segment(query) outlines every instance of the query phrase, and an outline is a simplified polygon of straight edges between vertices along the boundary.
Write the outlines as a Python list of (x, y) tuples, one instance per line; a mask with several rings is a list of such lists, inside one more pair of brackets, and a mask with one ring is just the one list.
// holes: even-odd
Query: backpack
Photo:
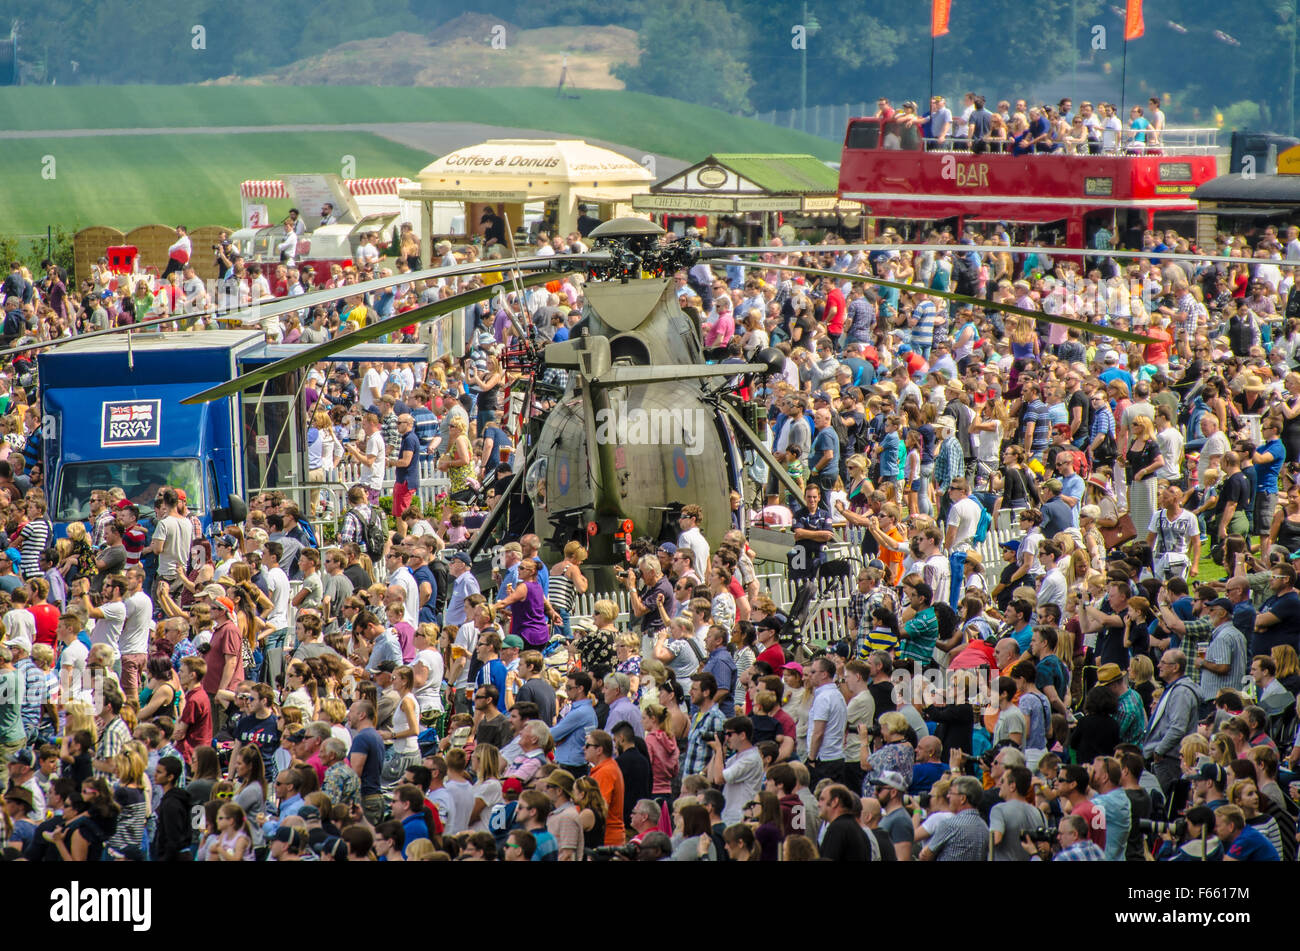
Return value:
[(440, 558), (432, 558), (428, 566), (435, 579), (437, 590), (435, 598), (435, 612), (441, 617), (448, 601), (452, 584), (452, 580), (446, 563)]
[(372, 505), (369, 520), (363, 519), (354, 507), (346, 513), (355, 519), (362, 529), (361, 534), (364, 547), (373, 562), (378, 563), (378, 559), (382, 556), (387, 540), (387, 528), (386, 519), (378, 505)]
[(986, 539), (989, 528), (992, 522), (992, 516), (979, 500), (972, 496), (971, 497), (980, 508), (980, 517), (972, 540), (974, 544), (978, 545), (983, 543)]

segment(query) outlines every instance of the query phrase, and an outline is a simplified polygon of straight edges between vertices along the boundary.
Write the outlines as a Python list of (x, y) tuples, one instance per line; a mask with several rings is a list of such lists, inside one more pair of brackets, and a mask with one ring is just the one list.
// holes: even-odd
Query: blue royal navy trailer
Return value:
[(230, 519), (232, 503), (240, 508), (246, 485), (242, 459), (245, 433), (237, 397), (196, 405), (182, 405), (181, 399), (235, 377), (244, 354), (265, 346), (263, 333), (246, 330), (219, 330), (200, 333), (135, 333), (69, 342), (38, 356), (42, 403), (46, 486), (51, 518), (62, 535), (68, 523), (90, 517), (90, 492), (119, 486), (140, 509), (142, 518), (151, 517), (156, 490), (168, 484), (185, 490), (190, 508), (207, 527), (214, 520)]
[[(51, 518), (61, 536), (69, 522), (89, 519), (91, 491), (120, 486), (146, 519), (151, 518), (156, 491), (165, 484), (182, 488), (207, 533), (212, 523), (243, 519), (246, 498), (266, 488), (288, 492), (306, 512), (308, 493), (341, 487), (307, 483), (306, 414), (301, 397), (306, 370), (290, 372), (246, 393), (190, 406), (180, 401), (260, 366), (302, 352), (307, 344), (268, 344), (260, 330), (240, 329), (195, 332), (135, 332), (64, 343), (37, 358), (42, 400), (46, 488)], [(431, 345), (367, 343), (331, 356), (329, 363), (429, 360)]]

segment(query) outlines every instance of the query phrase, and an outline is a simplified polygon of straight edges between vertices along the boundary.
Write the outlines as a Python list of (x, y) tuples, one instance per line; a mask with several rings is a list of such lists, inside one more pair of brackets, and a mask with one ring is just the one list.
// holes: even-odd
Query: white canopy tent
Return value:
[(554, 201), (557, 207), (557, 233), (566, 234), (576, 230), (579, 203), (598, 205), (605, 219), (629, 212), (632, 195), (647, 192), (655, 177), (642, 165), (618, 153), (577, 140), (537, 139), (495, 139), (446, 154), (420, 171), (415, 183), (398, 185), (399, 197), (421, 203), (421, 255), (431, 261), (432, 210), (434, 202), (457, 201), (464, 202), (466, 230), (473, 234), (483, 210), (487, 205), (507, 217), (513, 229), (523, 221), (522, 206), (531, 201)]

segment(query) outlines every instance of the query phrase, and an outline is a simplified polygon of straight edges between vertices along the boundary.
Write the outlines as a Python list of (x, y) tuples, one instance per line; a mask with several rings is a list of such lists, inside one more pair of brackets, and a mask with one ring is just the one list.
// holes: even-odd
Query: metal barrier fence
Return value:
[[(865, 529), (849, 526), (835, 530), (839, 541), (831, 543), (837, 550), (830, 553), (831, 557), (848, 558), (855, 569), (847, 578), (838, 578), (828, 583), (826, 597), (814, 600), (815, 609), (810, 612), (803, 629), (803, 640), (812, 647), (824, 647), (849, 633), (849, 602), (856, 588), (856, 569), (861, 563), (860, 546)], [(991, 591), (998, 582), (1001, 571), (1001, 543), (1021, 538), (1012, 511), (1001, 511), (981, 544), (974, 546), (982, 561), (986, 589)], [(781, 566), (780, 570), (761, 571), (757, 575), (761, 594), (768, 595), (782, 612), (788, 612), (795, 600), (800, 584), (791, 580)], [(619, 608), (618, 623), (632, 626), (637, 619), (630, 614), (628, 593), (621, 589), (615, 592), (589, 592), (575, 597), (574, 614), (590, 615), (597, 600), (612, 600)]]

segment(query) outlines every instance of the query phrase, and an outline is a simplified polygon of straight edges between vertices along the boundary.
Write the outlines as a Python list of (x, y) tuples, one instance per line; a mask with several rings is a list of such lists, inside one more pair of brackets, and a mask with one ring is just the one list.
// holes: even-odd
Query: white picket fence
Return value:
[[(420, 486), (417, 493), (425, 512), (429, 512), (438, 494), (448, 492), (450, 488), (450, 480), (446, 473), (439, 470), (433, 460), (419, 460)], [(349, 487), (361, 481), (361, 466), (353, 461), (340, 465), (336, 470), (336, 480)], [(382, 495), (391, 495), (395, 479), (395, 471), (389, 466), (385, 472)]]

